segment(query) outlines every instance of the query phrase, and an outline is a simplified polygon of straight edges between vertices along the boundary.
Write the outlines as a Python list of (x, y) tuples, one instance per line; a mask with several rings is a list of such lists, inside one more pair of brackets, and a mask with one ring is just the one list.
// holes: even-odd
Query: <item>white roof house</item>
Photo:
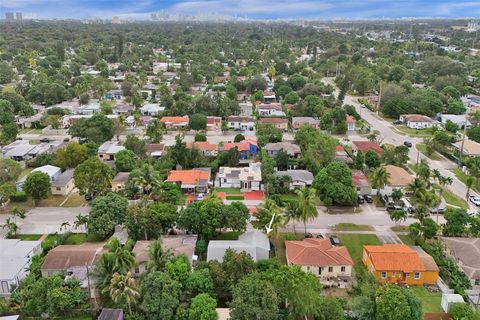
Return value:
[(273, 175), (280, 176), (289, 176), (291, 179), (291, 186), (290, 184), (291, 189), (300, 188), (301, 188), (312, 185), (314, 178), (313, 174), (310, 172), (306, 170), (289, 170), (285, 171), (276, 171)]
[(24, 184), (28, 175), (34, 172), (41, 172), (47, 174), (49, 177), (51, 182), (55, 181), (57, 177), (61, 174), (61, 168), (55, 166), (49, 165), (44, 165), (46, 166), (39, 167), (34, 169), (27, 175), (19, 179), (16, 183), (16, 187), (17, 191), (22, 191), (23, 184)]
[(0, 272), (0, 296), (8, 296), (17, 287), (19, 283), (28, 273), (28, 266), (29, 268), (33, 256), (41, 251), (41, 241), (22, 241), (18, 239), (0, 239), (0, 259), (1, 263)]
[(227, 249), (231, 249), (237, 252), (241, 252), (243, 251), (247, 253), (256, 261), (269, 258), (270, 244), (268, 237), (260, 231), (256, 230), (252, 230), (241, 235), (238, 240), (213, 240), (209, 242), (207, 254), (207, 261), (215, 260), (222, 262)]
[(441, 122), (445, 125), (449, 120), (457, 125), (462, 128), (466, 125), (468, 127), (472, 126), (471, 125), (471, 122), (467, 119), (467, 115), (465, 114), (460, 115), (448, 114), (442, 114), (443, 115), (440, 115)]
[(155, 116), (159, 114), (165, 110), (165, 107), (163, 107), (158, 104), (146, 104), (140, 108), (141, 114), (147, 116)]
[(106, 141), (99, 147), (98, 152), (98, 157), (100, 160), (107, 161), (114, 160), (114, 155), (120, 151), (125, 150), (125, 147), (118, 144), (118, 141)]

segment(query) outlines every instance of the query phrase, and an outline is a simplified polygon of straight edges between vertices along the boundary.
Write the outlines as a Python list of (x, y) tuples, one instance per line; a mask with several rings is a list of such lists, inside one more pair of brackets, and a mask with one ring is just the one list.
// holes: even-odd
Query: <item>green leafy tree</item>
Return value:
[(149, 138), (151, 143), (158, 143), (162, 140), (163, 136), (163, 128), (158, 119), (153, 119), (149, 124), (146, 130), (146, 134)]
[(87, 160), (88, 156), (88, 150), (86, 144), (79, 144), (75, 142), (70, 142), (67, 147), (57, 150), (55, 158), (55, 164), (63, 169), (70, 168), (76, 168), (80, 164)]
[(107, 192), (111, 189), (111, 180), (113, 176), (113, 172), (107, 165), (96, 158), (92, 157), (77, 166), (74, 173), (74, 177), (75, 185), (83, 195), (87, 195), (92, 198)]
[(443, 235), (448, 236), (460, 237), (466, 234), (467, 229), (467, 225), (470, 219), (465, 209), (461, 208), (447, 208), (447, 209), (444, 215), (446, 222), (443, 228)]
[(405, 319), (420, 320), (423, 316), (421, 303), (411, 292), (406, 289), (390, 285), (386, 285), (378, 288), (376, 295), (376, 320), (401, 320)]
[(0, 184), (3, 184), (7, 182), (16, 182), (20, 175), (22, 170), (21, 166), (18, 162), (13, 160), (9, 158), (3, 158), (1, 159), (0, 160)]
[(367, 152), (365, 156), (365, 164), (371, 169), (377, 168), (380, 166), (381, 162), (380, 156), (374, 151), (371, 150)]
[(128, 134), (124, 143), (124, 147), (128, 150), (132, 151), (137, 157), (142, 158), (146, 155), (146, 145), (145, 140), (140, 140), (137, 136), (130, 134), (129, 135)]
[(118, 152), (115, 156), (115, 165), (117, 172), (129, 172), (133, 170), (136, 166), (135, 155), (131, 150), (126, 149)]
[(322, 299), (318, 308), (321, 311), (317, 311), (315, 319), (322, 320), (345, 320), (345, 313), (343, 309), (342, 305), (339, 299), (334, 297), (326, 297)]
[(148, 273), (144, 280), (143, 279), (141, 287), (142, 297), (142, 308), (148, 319), (157, 320), (171, 320), (175, 319), (176, 311), (180, 304), (180, 299), (182, 291), (181, 284), (174, 280), (166, 273), (156, 271)]
[(128, 202), (126, 198), (115, 193), (110, 193), (105, 196), (98, 197), (91, 202), (91, 210), (89, 216), (88, 229), (88, 233), (96, 234), (102, 237), (105, 237), (111, 234), (117, 224), (122, 224), (125, 220), (127, 214)]
[(213, 298), (207, 294), (200, 294), (192, 299), (190, 307), (188, 312), (189, 316), (189, 319), (194, 320), (216, 320), (217, 318), (216, 305), (217, 307), (217, 301)]
[(464, 303), (453, 303), (449, 308), (449, 313), (452, 317), (453, 320), (474, 320), (474, 311), (468, 304)]
[(22, 187), (23, 191), (25, 191), (28, 195), (32, 197), (36, 206), (39, 200), (48, 198), (50, 191), (51, 186), (50, 177), (46, 174), (42, 172), (37, 171), (29, 174), (28, 175)]
[(244, 278), (233, 290), (233, 298), (230, 307), (230, 318), (233, 320), (249, 320), (256, 319), (269, 320), (278, 319), (279, 313), (278, 304), (279, 306), (279, 299), (274, 287), (270, 282), (261, 279), (260, 275), (257, 273), (253, 273)]
[(189, 127), (193, 130), (206, 130), (207, 118), (204, 113), (197, 113), (192, 115), (191, 115), (189, 119)]
[(200, 294), (206, 294), (213, 297), (215, 295), (214, 284), (210, 273), (208, 269), (199, 269), (190, 273), (187, 283), (186, 287), (191, 297), (194, 297)]
[(359, 170), (363, 170), (363, 168), (365, 164), (365, 156), (362, 152), (358, 152), (356, 156), (355, 155), (354, 165), (355, 169)]
[(355, 188), (352, 183), (352, 174), (350, 169), (343, 163), (336, 161), (331, 163), (325, 168), (321, 170), (315, 177), (313, 184), (313, 186), (316, 190), (320, 198), (326, 205), (330, 205), (333, 203), (348, 205), (355, 204), (357, 197), (357, 193)]
[(69, 129), (69, 133), (73, 136), (82, 138), (96, 142), (98, 145), (113, 138), (113, 122), (103, 114), (96, 113), (92, 117), (83, 119), (76, 120)]

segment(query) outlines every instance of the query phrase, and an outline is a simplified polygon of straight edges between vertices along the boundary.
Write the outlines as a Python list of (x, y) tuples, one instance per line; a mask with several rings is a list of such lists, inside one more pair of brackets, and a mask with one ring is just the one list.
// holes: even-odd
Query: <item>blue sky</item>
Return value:
[(150, 13), (162, 10), (172, 13), (194, 14), (199, 13), (217, 13), (258, 19), (299, 18), (344, 19), (420, 17), (480, 17), (480, 1), (428, 0), (403, 0), (399, 1), (385, 0), (284, 0), (95, 0), (0, 0), (0, 8), (2, 15), (6, 11), (22, 11), (25, 16), (39, 18), (93, 18), (98, 17), (108, 19), (115, 15), (127, 19), (149, 19)]

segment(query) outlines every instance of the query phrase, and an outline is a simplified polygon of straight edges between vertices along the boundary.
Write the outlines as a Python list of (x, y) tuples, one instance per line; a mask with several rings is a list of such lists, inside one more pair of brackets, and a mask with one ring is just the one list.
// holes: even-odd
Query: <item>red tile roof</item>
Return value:
[(221, 117), (208, 116), (207, 119), (207, 124), (212, 124), (221, 123), (222, 119)]
[(407, 245), (401, 244), (386, 244), (375, 246), (365, 245), (364, 248), (376, 271), (391, 271), (414, 272), (427, 271), (417, 252)]
[(404, 115), (401, 116), (407, 121), (410, 122), (432, 122), (433, 120), (429, 117), (424, 115), (416, 114), (406, 114)]
[(355, 187), (362, 187), (369, 186), (368, 178), (365, 175), (362, 171), (358, 170), (354, 170), (353, 172), (352, 170), (352, 182)]
[(285, 241), (287, 260), (288, 264), (300, 265), (319, 266), (349, 265), (353, 265), (353, 261), (345, 247), (338, 247), (332, 245), (329, 239), (313, 239), (309, 238), (302, 241)]
[(191, 185), (196, 185), (198, 184), (200, 180), (209, 180), (210, 176), (210, 173), (206, 171), (196, 170), (172, 170), (169, 174), (167, 180), (167, 182), (181, 182), (182, 184)]
[(246, 142), (240, 142), (236, 143), (230, 142), (225, 142), (223, 145), (223, 150), (226, 151), (227, 151), (235, 147), (237, 147), (237, 151), (239, 152), (244, 151), (249, 151), (250, 149), (250, 143)]
[(162, 123), (171, 123), (176, 124), (186, 122), (188, 123), (189, 121), (189, 117), (187, 116), (182, 117), (176, 116), (165, 116), (160, 119), (161, 124)]
[(371, 141), (352, 141), (352, 143), (356, 146), (357, 150), (362, 152), (365, 153), (371, 150), (372, 150), (380, 154), (382, 151), (381, 147), (375, 142)]
[(196, 142), (190, 142), (186, 144), (186, 147), (190, 149), (194, 147), (199, 150), (202, 151), (216, 151), (218, 150), (218, 146), (217, 144), (213, 144), (206, 141), (200, 141)]
[(349, 123), (354, 123), (352, 124), (356, 123), (356, 121), (354, 117), (350, 115), (347, 115), (346, 118), (346, 122)]

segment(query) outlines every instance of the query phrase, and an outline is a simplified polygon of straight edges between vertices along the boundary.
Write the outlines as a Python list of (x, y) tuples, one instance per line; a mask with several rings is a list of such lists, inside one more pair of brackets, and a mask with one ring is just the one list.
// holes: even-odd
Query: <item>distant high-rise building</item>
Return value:
[(23, 17), (22, 12), (16, 12), (16, 20), (18, 21), (22, 21), (23, 19)]
[(121, 22), (120, 17), (116, 16), (115, 15), (112, 19), (112, 23), (115, 24), (120, 24)]
[(5, 19), (10, 21), (14, 20), (14, 13), (12, 12), (5, 12)]

